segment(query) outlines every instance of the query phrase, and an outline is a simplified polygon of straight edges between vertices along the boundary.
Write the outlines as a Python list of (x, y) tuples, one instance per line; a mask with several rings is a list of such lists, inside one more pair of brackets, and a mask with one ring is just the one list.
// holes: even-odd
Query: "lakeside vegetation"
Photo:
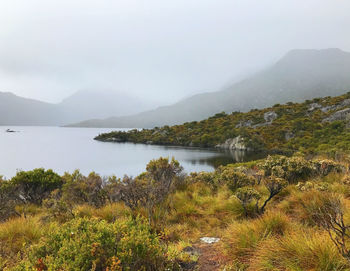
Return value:
[[(11, 180), (0, 180), (0, 210), (2, 222), (0, 226), (0, 270), (225, 270), (330, 270), (350, 270), (350, 211), (350, 186), (349, 157), (345, 155), (336, 161), (320, 157), (309, 160), (302, 156), (270, 156), (265, 159), (246, 163), (222, 166), (213, 172), (202, 172), (185, 175), (180, 164), (176, 160), (164, 158), (150, 161), (145, 172), (134, 178), (126, 176), (122, 179), (114, 177), (104, 178), (94, 173), (84, 176), (78, 172), (61, 176), (50, 170), (38, 169), (26, 172), (19, 172)], [(219, 242), (212, 244), (201, 243), (200, 238), (206, 236), (220, 238)], [(199, 269), (209, 263), (215, 263), (212, 269)]]
[[(222, 270), (247, 271), (304, 270), (335, 271), (350, 270), (350, 155), (349, 117), (350, 93), (341, 96), (316, 99), (298, 104), (289, 103), (261, 110), (253, 110), (247, 113), (218, 114), (206, 120), (168, 127), (120, 132), (99, 135), (96, 139), (103, 141), (212, 147), (237, 137), (244, 138), (245, 147), (256, 150), (286, 153), (289, 155), (270, 155), (263, 159), (217, 167), (214, 172), (196, 172), (185, 174), (181, 165), (175, 159), (161, 158), (149, 162), (144, 173), (136, 177), (126, 176), (119, 178), (112, 176), (104, 178), (93, 172), (86, 176), (77, 171), (60, 176), (51, 170), (39, 169), (17, 172), (16, 176), (8, 180), (0, 178), (0, 270), (22, 271), (65, 270), (107, 271), (134, 270), (152, 271), (165, 270)], [(215, 243), (208, 243), (206, 237), (212, 237)]]
[(235, 138), (239, 136), (243, 137), (246, 148), (258, 151), (266, 151), (290, 154), (295, 152), (312, 153), (333, 153), (350, 150), (350, 136), (348, 132), (348, 125), (349, 119), (341, 111), (349, 106), (350, 93), (341, 96), (333, 97), (318, 98), (300, 103), (288, 103), (283, 105), (277, 104), (270, 108), (259, 110), (252, 110), (246, 113), (234, 112), (230, 114), (220, 113), (205, 120), (185, 123), (181, 125), (158, 127), (152, 129), (134, 130), (123, 132), (117, 131), (98, 135), (95, 139), (100, 141), (144, 143), (149, 144), (203, 147), (214, 147), (223, 143), (228, 139)]

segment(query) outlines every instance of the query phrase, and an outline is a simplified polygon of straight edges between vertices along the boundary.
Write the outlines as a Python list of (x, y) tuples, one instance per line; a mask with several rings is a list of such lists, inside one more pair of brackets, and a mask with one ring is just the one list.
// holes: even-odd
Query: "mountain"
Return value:
[(292, 50), (276, 63), (270, 67), (244, 80), (227, 87), (219, 91), (200, 94), (195, 95), (172, 105), (163, 107), (133, 115), (121, 117), (112, 117), (104, 119), (93, 119), (68, 126), (91, 127), (141, 127), (148, 128), (157, 126), (178, 124), (189, 121), (204, 119), (218, 112), (248, 111), (255, 108), (263, 108), (278, 103), (284, 103), (289, 101), (298, 102), (316, 97), (333, 96), (343, 94), (350, 89), (350, 53), (337, 49), (310, 50)]
[[(75, 122), (91, 118), (105, 118), (111, 116), (120, 116), (128, 114), (134, 114), (150, 108), (150, 105), (146, 102), (140, 99), (132, 97), (123, 93), (104, 90), (92, 90), (89, 89), (80, 91), (65, 99), (58, 105), (62, 115), (63, 123)], [(73, 117), (75, 120), (71, 120)]]
[(51, 125), (59, 123), (59, 111), (56, 105), (48, 103), (42, 102), (36, 100), (24, 98), (17, 96), (9, 92), (0, 92), (0, 125)]
[(127, 95), (110, 91), (84, 90), (77, 92), (71, 96), (65, 99), (60, 103), (56, 104), (43, 102), (31, 99), (21, 97), (9, 92), (0, 92), (0, 125), (62, 125), (68, 123), (75, 122), (94, 117), (103, 118), (113, 115), (117, 115), (133, 114), (150, 108), (150, 105), (136, 98), (131, 97)]

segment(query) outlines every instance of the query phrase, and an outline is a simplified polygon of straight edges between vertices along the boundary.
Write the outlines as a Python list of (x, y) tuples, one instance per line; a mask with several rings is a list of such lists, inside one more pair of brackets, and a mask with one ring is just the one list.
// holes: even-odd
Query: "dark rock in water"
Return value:
[(16, 131), (9, 129), (7, 129), (6, 132), (11, 133), (17, 132)]

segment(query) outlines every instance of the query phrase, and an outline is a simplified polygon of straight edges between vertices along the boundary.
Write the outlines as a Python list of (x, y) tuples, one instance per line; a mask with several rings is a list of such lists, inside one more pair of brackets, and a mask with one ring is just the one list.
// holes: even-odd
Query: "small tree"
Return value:
[(150, 161), (146, 168), (146, 172), (135, 178), (125, 177), (120, 187), (120, 193), (121, 199), (127, 206), (133, 210), (141, 206), (146, 208), (148, 215), (149, 224), (152, 224), (154, 208), (162, 203), (167, 199), (173, 188), (175, 183), (181, 181), (185, 177), (181, 174), (183, 169), (178, 162), (174, 158), (169, 162), (169, 158), (159, 158), (159, 159)]
[(289, 183), (285, 180), (281, 178), (275, 177), (270, 177), (265, 180), (264, 179), (264, 184), (268, 191), (269, 191), (269, 195), (268, 197), (260, 208), (259, 211), (260, 214), (263, 214), (266, 206), (269, 201), (283, 190), (288, 184)]
[(239, 188), (247, 186), (250, 186), (255, 184), (255, 178), (251, 176), (249, 176), (244, 173), (237, 170), (233, 168), (225, 168), (219, 175), (218, 177), (220, 182), (227, 185), (228, 188), (233, 192), (234, 192)]
[(235, 194), (236, 196), (240, 201), (244, 210), (245, 217), (246, 216), (248, 216), (248, 208), (247, 210), (248, 205), (252, 203), (255, 199), (256, 203), (256, 208), (258, 208), (259, 198), (260, 200), (261, 196), (258, 191), (257, 192), (254, 188), (248, 187), (244, 187), (237, 189), (237, 190)]
[(0, 221), (3, 221), (7, 219), (14, 214), (18, 215), (20, 215), (16, 212), (15, 207), (17, 203), (17, 198), (15, 193), (14, 192), (14, 188), (9, 182), (2, 179), (0, 179)]
[(260, 193), (253, 188), (248, 186), (240, 188), (237, 189), (235, 194), (236, 196), (240, 201), (243, 207), (246, 217), (247, 215), (247, 209), (248, 205), (255, 201), (256, 212), (260, 215), (264, 213), (265, 211), (266, 206), (270, 200), (278, 194), (286, 187), (288, 183), (283, 179), (275, 177), (271, 177), (265, 180), (264, 179), (264, 184), (268, 191), (269, 191), (269, 195), (268, 196), (262, 205), (263, 206), (259, 206), (259, 201), (261, 197)]
[(42, 168), (41, 168), (30, 171), (19, 171), (10, 181), (11, 185), (13, 185), (19, 200), (25, 203), (41, 204), (42, 200), (48, 197), (52, 191), (62, 186), (63, 182), (62, 178), (57, 174), (51, 170), (46, 171)]
[(65, 179), (65, 183), (63, 187), (63, 194), (62, 196), (65, 201), (74, 203), (75, 204), (79, 204), (86, 203), (93, 206), (99, 207), (105, 204), (106, 198), (105, 192), (103, 188), (105, 184), (104, 180), (97, 174), (93, 172), (88, 175), (87, 177), (82, 175), (79, 171), (76, 171), (72, 174), (65, 174), (63, 178)]
[(350, 262), (350, 250), (348, 246), (348, 242), (350, 241), (350, 225), (346, 225), (344, 221), (344, 206), (340, 197), (334, 194), (323, 193), (320, 199), (321, 200), (321, 204), (318, 209), (313, 211), (311, 215), (313, 221), (317, 224), (325, 229), (329, 233), (330, 238), (337, 248), (340, 253)]

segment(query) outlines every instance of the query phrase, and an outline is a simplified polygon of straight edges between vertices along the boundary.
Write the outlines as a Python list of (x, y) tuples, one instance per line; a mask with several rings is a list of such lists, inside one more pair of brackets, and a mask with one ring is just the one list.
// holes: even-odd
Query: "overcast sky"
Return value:
[(218, 90), (224, 85), (271, 64), (291, 49), (300, 48), (313, 48), (317, 49), (335, 47), (350, 51), (350, 0), (144, 0), (0, 0), (0, 91), (10, 91), (22, 96), (53, 102), (57, 102), (76, 91), (83, 89), (110, 89), (153, 100), (158, 103), (170, 103), (197, 92)]

